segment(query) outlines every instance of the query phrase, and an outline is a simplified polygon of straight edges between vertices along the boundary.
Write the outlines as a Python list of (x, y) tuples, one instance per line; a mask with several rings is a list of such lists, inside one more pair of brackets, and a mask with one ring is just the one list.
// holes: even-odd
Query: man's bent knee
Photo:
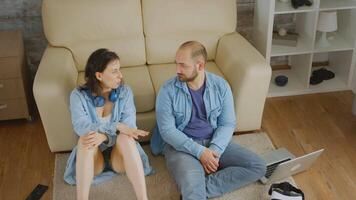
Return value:
[(258, 156), (256, 157), (258, 158), (254, 159), (254, 160), (251, 165), (252, 165), (251, 168), (256, 174), (257, 175), (255, 176), (259, 178), (264, 176), (266, 172), (267, 168), (266, 163), (263, 159)]

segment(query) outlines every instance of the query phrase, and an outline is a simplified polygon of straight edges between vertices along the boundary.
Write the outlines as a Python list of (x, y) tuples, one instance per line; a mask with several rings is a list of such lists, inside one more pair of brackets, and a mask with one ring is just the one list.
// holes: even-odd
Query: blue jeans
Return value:
[[(204, 169), (199, 160), (189, 154), (175, 150), (172, 146), (166, 144), (163, 152), (165, 156), (167, 168), (177, 184), (184, 200), (201, 200), (209, 198), (217, 197), (253, 182), (265, 175), (266, 169), (265, 161), (256, 154), (233, 142), (230, 142), (223, 154), (220, 157), (218, 171), (212, 174), (206, 176)], [(210, 141), (208, 140), (196, 140), (196, 142), (207, 147)]]

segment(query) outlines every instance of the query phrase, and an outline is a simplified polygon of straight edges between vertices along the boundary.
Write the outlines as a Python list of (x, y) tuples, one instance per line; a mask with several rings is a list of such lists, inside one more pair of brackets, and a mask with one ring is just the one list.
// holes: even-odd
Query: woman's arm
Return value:
[(136, 139), (140, 136), (144, 136), (148, 135), (148, 132), (141, 130), (137, 129), (136, 122), (136, 111), (134, 103), (133, 94), (131, 89), (127, 86), (125, 86), (125, 96), (127, 96), (123, 110), (118, 124), (117, 125), (117, 130), (119, 130), (121, 134), (122, 133), (130, 136)]
[(80, 91), (76, 89), (71, 93), (70, 98), (70, 105), (71, 117), (73, 128), (75, 132), (78, 136), (84, 136), (92, 132), (96, 132), (100, 134), (105, 134), (107, 137), (107, 142), (103, 143), (107, 146), (113, 146), (116, 140), (116, 128), (117, 124), (116, 122), (112, 123), (93, 123), (90, 117), (90, 115), (89, 111), (85, 105), (86, 101)]
[(131, 128), (137, 128), (136, 123), (136, 109), (134, 103), (133, 94), (131, 89), (127, 86), (125, 86), (125, 96), (127, 96), (124, 106), (123, 110), (121, 114), (121, 118), (120, 118), (119, 122), (125, 124)]

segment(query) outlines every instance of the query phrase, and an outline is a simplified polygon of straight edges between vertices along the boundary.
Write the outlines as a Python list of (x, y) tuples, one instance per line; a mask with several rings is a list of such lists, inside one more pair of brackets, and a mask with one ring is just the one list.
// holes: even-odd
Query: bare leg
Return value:
[(94, 175), (100, 174), (103, 171), (104, 167), (104, 161), (103, 156), (99, 149), (97, 147), (95, 148), (89, 149), (85, 149), (82, 144), (82, 138), (79, 138), (77, 149), (76, 168), (76, 173), (77, 195), (77, 200), (88, 200), (89, 196), (90, 186)]
[(113, 169), (118, 172), (123, 172), (122, 166), (124, 166), (124, 169), (131, 183), (132, 184), (138, 200), (147, 200), (147, 192), (144, 174), (142, 161), (137, 148), (136, 143), (134, 139), (128, 136), (123, 134), (119, 134), (117, 138), (117, 142), (113, 149), (111, 156), (111, 160)]
[(118, 173), (124, 173), (125, 171), (125, 167), (122, 153), (119, 147), (118, 140), (112, 150), (111, 155), (111, 160), (110, 158), (112, 169)]

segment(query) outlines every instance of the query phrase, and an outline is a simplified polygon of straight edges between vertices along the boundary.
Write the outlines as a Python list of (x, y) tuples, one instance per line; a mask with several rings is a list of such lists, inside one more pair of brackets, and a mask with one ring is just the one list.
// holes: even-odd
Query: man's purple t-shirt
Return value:
[(195, 91), (191, 89), (188, 86), (192, 99), (192, 104), (193, 102), (191, 118), (189, 122), (183, 131), (188, 137), (195, 139), (209, 139), (212, 137), (213, 133), (213, 129), (207, 119), (206, 111), (203, 99), (203, 95), (205, 90), (205, 82), (202, 87)]

